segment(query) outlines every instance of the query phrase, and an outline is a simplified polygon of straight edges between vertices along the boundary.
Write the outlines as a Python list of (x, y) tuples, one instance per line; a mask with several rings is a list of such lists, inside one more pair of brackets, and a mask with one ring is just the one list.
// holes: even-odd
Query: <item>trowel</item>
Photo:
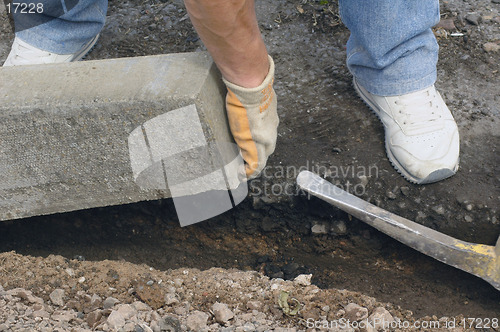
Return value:
[(307, 192), (333, 205), (408, 246), (419, 251), (444, 263), (472, 274), (485, 280), (498, 290), (500, 290), (500, 236), (495, 246), (471, 243), (459, 240), (389, 212), (365, 201), (347, 192), (309, 171), (301, 171), (297, 177), (297, 185)]

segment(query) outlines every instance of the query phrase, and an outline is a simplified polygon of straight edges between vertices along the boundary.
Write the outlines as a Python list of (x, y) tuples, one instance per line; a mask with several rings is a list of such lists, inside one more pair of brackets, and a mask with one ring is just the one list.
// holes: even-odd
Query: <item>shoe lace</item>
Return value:
[(399, 106), (401, 106), (398, 111), (403, 120), (402, 124), (406, 126), (408, 130), (416, 130), (420, 131), (426, 129), (433, 130), (435, 126), (439, 126), (438, 121), (442, 116), (437, 97), (437, 92), (430, 88), (427, 89), (399, 97), (395, 102)]

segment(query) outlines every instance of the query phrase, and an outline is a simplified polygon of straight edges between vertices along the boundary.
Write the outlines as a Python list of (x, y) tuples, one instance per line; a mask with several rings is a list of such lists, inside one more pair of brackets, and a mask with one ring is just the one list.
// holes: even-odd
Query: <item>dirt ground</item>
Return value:
[[(281, 172), (285, 166), (305, 167), (325, 174), (328, 180), (344, 186), (362, 184), (359, 196), (381, 207), (462, 240), (494, 245), (500, 233), (500, 108), (499, 68), (500, 52), (493, 49), (500, 43), (500, 4), (495, 0), (464, 1), (460, 0), (441, 1), (442, 24), (434, 29), (440, 45), (437, 85), (457, 121), (461, 137), (460, 171), (453, 177), (437, 184), (418, 186), (406, 182), (391, 166), (384, 152), (383, 126), (358, 98), (351, 86), (351, 77), (345, 65), (345, 46), (349, 33), (339, 20), (335, 1), (291, 0), (259, 1), (256, 5), (262, 32), (276, 64), (276, 90), (279, 100), (280, 122), (278, 144), (265, 175), (251, 183), (249, 197), (236, 208), (207, 222), (185, 228), (179, 228), (172, 201), (147, 202), (0, 223), (0, 252), (4, 252), (0, 275), (0, 283), (4, 288), (23, 287), (41, 296), (58, 285), (48, 285), (45, 291), (46, 271), (28, 263), (42, 261), (49, 255), (60, 255), (69, 259), (85, 259), (88, 268), (104, 269), (110, 260), (122, 267), (125, 280), (132, 280), (142, 273), (142, 263), (161, 271), (178, 268), (195, 268), (203, 270), (216, 267), (258, 271), (272, 278), (292, 279), (302, 273), (313, 273), (312, 282), (324, 289), (325, 295), (336, 289), (345, 289), (376, 298), (379, 302), (390, 303), (399, 315), (411, 309), (414, 318), (429, 316), (497, 317), (500, 310), (500, 294), (484, 281), (423, 256), (320, 201), (295, 194), (295, 172)], [(187, 17), (181, 1), (153, 1), (110, 1), (107, 24), (98, 43), (86, 60), (204, 50)], [(0, 22), (0, 62), (7, 56), (13, 36), (4, 13)], [(33, 279), (11, 278), (14, 274), (25, 275), (29, 270), (37, 277)], [(326, 225), (326, 232), (312, 232), (314, 225)], [(18, 259), (26, 263), (18, 265), (13, 250), (24, 256)], [(292, 194), (273, 190), (273, 188), (290, 188)], [(104, 297), (105, 289), (92, 288)], [(323, 296), (316, 299), (318, 305), (327, 300)], [(347, 301), (347, 295), (337, 301)]]

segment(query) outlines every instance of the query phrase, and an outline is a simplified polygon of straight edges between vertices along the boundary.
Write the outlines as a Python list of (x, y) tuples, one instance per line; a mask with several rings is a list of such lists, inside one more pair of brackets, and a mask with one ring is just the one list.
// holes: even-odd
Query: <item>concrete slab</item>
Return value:
[[(0, 68), (0, 215), (0, 220), (4, 220), (169, 197), (171, 193), (170, 187), (178, 186), (180, 182), (203, 177), (229, 163), (236, 156), (224, 109), (225, 89), (220, 79), (220, 75), (207, 53), (190, 53), (82, 62), (65, 64)], [(224, 176), (212, 177), (207, 180), (210, 185), (225, 186)], [(193, 186), (192, 192), (183, 188), (182, 195), (204, 191)]]

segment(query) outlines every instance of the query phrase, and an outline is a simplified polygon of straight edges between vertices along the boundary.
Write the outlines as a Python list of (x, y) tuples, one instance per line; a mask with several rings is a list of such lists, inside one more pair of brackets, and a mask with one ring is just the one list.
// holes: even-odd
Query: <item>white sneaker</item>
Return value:
[(436, 182), (454, 175), (458, 169), (459, 155), (459, 135), (457, 126), (450, 111), (437, 91), (434, 86), (415, 92), (403, 95), (386, 97), (371, 94), (354, 80), (354, 86), (359, 95), (378, 116), (384, 125), (385, 129), (385, 137), (386, 151), (390, 160), (396, 169), (410, 182), (421, 184)]
[(45, 51), (31, 45), (23, 41), (17, 37), (15, 37), (11, 50), (3, 66), (13, 66), (37, 64), (59, 63), (77, 61), (81, 59), (90, 51), (97, 41), (99, 35), (97, 35), (80, 49), (78, 52), (71, 54), (58, 54)]

